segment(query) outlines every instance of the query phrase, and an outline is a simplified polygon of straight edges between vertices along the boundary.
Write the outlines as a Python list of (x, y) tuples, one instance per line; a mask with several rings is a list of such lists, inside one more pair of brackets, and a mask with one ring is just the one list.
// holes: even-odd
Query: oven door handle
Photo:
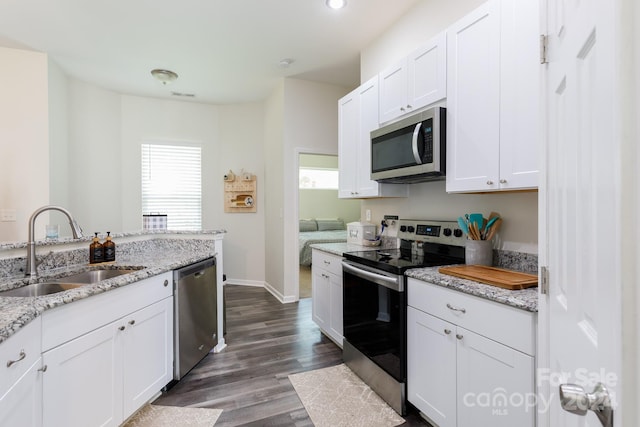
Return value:
[(391, 277), (366, 270), (356, 267), (353, 265), (344, 261), (342, 261), (343, 270), (361, 278), (367, 279), (388, 288), (399, 292), (403, 292), (404, 290), (402, 285), (399, 281), (397, 277)]

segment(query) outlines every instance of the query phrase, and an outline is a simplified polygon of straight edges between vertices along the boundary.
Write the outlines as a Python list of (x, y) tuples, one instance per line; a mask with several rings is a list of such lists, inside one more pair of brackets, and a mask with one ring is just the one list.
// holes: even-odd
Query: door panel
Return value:
[(541, 298), (541, 304), (549, 304), (549, 369), (540, 371), (538, 380), (548, 391), (551, 405), (547, 415), (550, 426), (601, 426), (593, 411), (582, 417), (565, 411), (560, 406), (558, 386), (564, 383), (580, 384), (589, 393), (598, 381), (609, 388), (614, 400), (618, 384), (619, 338), (621, 325), (619, 304), (620, 286), (619, 276), (620, 242), (620, 228), (614, 225), (602, 229), (602, 224), (615, 224), (620, 215), (617, 184), (619, 170), (616, 159), (620, 146), (615, 136), (612, 95), (613, 91), (613, 59), (606, 43), (611, 26), (609, 6), (590, 0), (572, 1), (550, 0), (546, 20), (549, 30), (549, 62), (544, 74), (546, 134), (545, 148), (547, 172), (541, 205), (542, 223), (547, 222), (548, 233), (544, 235), (540, 246), (549, 269), (549, 296)]

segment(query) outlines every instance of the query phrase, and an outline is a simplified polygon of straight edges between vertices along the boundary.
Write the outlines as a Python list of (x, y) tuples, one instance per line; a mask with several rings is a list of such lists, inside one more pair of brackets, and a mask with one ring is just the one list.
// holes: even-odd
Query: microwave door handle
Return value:
[(422, 160), (419, 152), (418, 145), (418, 139), (422, 123), (418, 123), (414, 129), (413, 133), (412, 142), (412, 147), (413, 155), (415, 160), (418, 165), (422, 164)]

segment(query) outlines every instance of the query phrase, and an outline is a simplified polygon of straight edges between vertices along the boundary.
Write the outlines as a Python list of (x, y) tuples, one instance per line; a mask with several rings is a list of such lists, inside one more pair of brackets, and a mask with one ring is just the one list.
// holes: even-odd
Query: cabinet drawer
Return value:
[[(41, 348), (41, 317), (37, 317), (0, 345), (0, 399), (4, 395), (19, 378), (40, 358)], [(10, 363), (11, 367), (6, 365)]]
[(339, 276), (342, 277), (342, 267), (341, 263), (342, 257), (324, 252), (317, 250), (313, 250), (312, 255), (312, 266), (320, 268)]
[(173, 281), (172, 272), (167, 272), (160, 275), (148, 278), (135, 283), (78, 301), (43, 312), (42, 337), (42, 350), (46, 351), (68, 341), (100, 327), (121, 317), (173, 295)]
[(413, 307), (513, 348), (530, 355), (535, 355), (535, 347), (536, 331), (535, 326), (536, 314), (478, 297), (411, 278), (408, 281), (408, 304)]

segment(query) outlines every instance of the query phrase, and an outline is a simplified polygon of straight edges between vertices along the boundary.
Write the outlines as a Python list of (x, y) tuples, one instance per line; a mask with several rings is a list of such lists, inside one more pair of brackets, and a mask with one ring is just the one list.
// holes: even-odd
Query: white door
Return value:
[[(591, 394), (597, 382), (602, 383), (608, 388), (612, 399), (619, 400), (620, 384), (621, 331), (620, 228), (619, 168), (617, 161), (621, 139), (616, 138), (613, 94), (614, 70), (614, 46), (610, 36), (613, 26), (611, 3), (593, 0), (570, 1), (562, 0), (549, 0), (546, 21), (549, 43), (548, 64), (543, 72), (544, 102), (543, 117), (546, 129), (544, 164), (547, 168), (540, 195), (541, 235), (541, 265), (547, 265), (549, 273), (549, 294), (540, 297), (542, 315), (548, 310), (548, 328), (543, 328), (541, 343), (542, 361), (548, 358), (538, 373), (539, 391), (547, 396), (539, 402), (540, 418), (551, 426), (601, 426), (600, 422), (592, 410), (582, 416), (571, 413), (561, 408), (559, 385), (569, 383), (578, 384)], [(621, 425), (618, 412), (614, 412), (615, 425)], [(544, 407), (548, 397), (550, 408)]]

